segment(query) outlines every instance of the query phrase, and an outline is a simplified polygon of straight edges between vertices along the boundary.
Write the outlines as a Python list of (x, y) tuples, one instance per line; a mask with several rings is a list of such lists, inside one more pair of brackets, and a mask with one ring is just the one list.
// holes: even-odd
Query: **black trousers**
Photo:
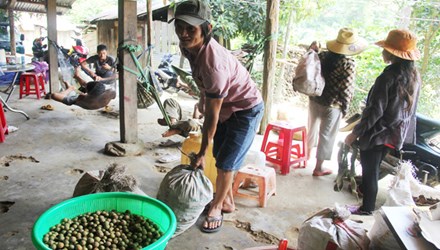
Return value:
[(360, 189), (363, 194), (363, 203), (360, 209), (367, 212), (371, 212), (375, 210), (375, 204), (378, 191), (379, 169), (382, 161), (387, 153), (391, 149), (383, 145), (377, 145), (370, 149), (360, 151), (360, 157), (362, 168), (362, 183)]

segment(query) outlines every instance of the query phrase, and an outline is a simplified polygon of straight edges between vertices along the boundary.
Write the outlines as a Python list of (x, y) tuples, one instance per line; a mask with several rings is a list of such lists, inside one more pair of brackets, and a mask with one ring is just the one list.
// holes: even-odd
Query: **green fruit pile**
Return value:
[(65, 218), (58, 224), (51, 227), (48, 233), (44, 235), (43, 241), (50, 249), (71, 249), (82, 250), (91, 249), (93, 250), (118, 249), (122, 250), (127, 249), (141, 249), (153, 243), (160, 238), (163, 234), (155, 223), (148, 219), (132, 213), (128, 210), (122, 213), (114, 211), (98, 211), (81, 215), (71, 219)]

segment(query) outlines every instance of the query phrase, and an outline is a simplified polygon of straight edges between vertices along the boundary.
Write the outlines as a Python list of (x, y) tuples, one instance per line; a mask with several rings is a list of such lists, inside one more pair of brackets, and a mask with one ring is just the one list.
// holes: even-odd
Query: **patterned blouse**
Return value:
[[(340, 108), (344, 116), (347, 114), (348, 108), (353, 96), (355, 79), (356, 69), (355, 61), (351, 58), (343, 56), (336, 64), (334, 70), (330, 72), (327, 76), (323, 74), (325, 81), (325, 86), (322, 95), (314, 97), (310, 97), (310, 99), (324, 106)], [(324, 65), (323, 61), (324, 62), (329, 54), (329, 52), (322, 52), (318, 54), (322, 65)], [(324, 72), (324, 69), (321, 70)]]

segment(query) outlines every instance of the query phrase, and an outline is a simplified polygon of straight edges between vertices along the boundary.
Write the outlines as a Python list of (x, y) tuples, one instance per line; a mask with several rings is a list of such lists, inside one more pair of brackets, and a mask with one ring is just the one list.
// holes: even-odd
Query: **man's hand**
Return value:
[(196, 154), (191, 160), (191, 165), (194, 169), (198, 168), (205, 169), (206, 163), (205, 157), (204, 155)]
[(106, 63), (101, 66), (106, 70), (110, 70), (113, 68), (108, 64)]

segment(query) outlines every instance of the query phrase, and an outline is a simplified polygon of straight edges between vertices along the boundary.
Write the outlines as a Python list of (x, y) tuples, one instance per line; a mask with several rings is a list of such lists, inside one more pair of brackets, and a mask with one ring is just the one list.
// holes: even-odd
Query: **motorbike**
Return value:
[(33, 41), (32, 51), (33, 53), (33, 61), (44, 61), (48, 62), (48, 57), (47, 44), (44, 44), (44, 41), (46, 37), (38, 37), (40, 38), (35, 38)]
[(155, 72), (155, 76), (160, 84), (163, 90), (167, 90), (173, 93), (177, 93), (181, 91), (189, 95), (195, 99), (198, 99), (200, 92), (198, 88), (191, 75), (191, 73), (176, 66), (172, 64), (172, 54), (165, 54), (162, 58), (157, 70)]
[(176, 93), (180, 90), (177, 86), (178, 76), (174, 71), (172, 68), (172, 59), (173, 55), (171, 54), (165, 54), (162, 58), (160, 63), (158, 66), (157, 70), (155, 71), (155, 75), (161, 85), (162, 89), (166, 90), (170, 90), (175, 93)]
[[(439, 180), (440, 158), (440, 120), (432, 119), (420, 114), (416, 114), (416, 144), (404, 144), (402, 149), (398, 150), (391, 148), (389, 153), (385, 157), (381, 164), (379, 172), (379, 180), (389, 174), (395, 174), (401, 160), (410, 161), (414, 167), (414, 174), (420, 182), (432, 186), (437, 185)], [(338, 173), (335, 182), (334, 190), (339, 192), (342, 188), (344, 179), (348, 179), (350, 182), (349, 188), (351, 188), (352, 193), (357, 194), (357, 187), (361, 179), (355, 172), (355, 166), (359, 164), (358, 146), (355, 142), (353, 145), (347, 145), (343, 142), (339, 142), (338, 161), (339, 166)], [(357, 114), (347, 119), (347, 125), (339, 131), (349, 132), (360, 120), (361, 114)]]
[[(61, 53), (73, 67), (79, 66), (82, 62), (86, 60), (88, 55), (89, 51), (87, 47), (83, 45), (82, 40), (77, 38), (72, 38), (76, 44), (69, 48), (65, 48), (59, 45), (54, 41), (47, 39), (49, 43), (55, 46), (59, 54)], [(40, 37), (35, 39), (34, 39), (32, 48), (33, 54), (33, 60), (38, 61), (44, 61), (48, 62), (48, 53), (47, 44), (44, 44), (44, 40), (48, 37)]]

